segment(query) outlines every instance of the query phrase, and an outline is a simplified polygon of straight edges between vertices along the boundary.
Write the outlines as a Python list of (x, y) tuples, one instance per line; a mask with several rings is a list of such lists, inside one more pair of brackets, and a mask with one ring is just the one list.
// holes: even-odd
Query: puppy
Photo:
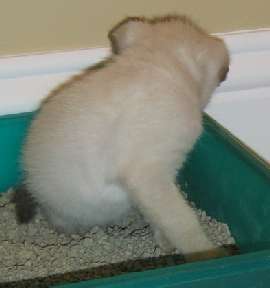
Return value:
[[(115, 223), (127, 214), (132, 206), (137, 207), (151, 225), (161, 246), (177, 248), (191, 261), (226, 255), (225, 251), (211, 243), (202, 229), (195, 213), (182, 197), (174, 183), (176, 170), (182, 166), (189, 152), (202, 131), (202, 111), (207, 104), (215, 88), (225, 79), (229, 65), (229, 57), (228, 52), (222, 40), (209, 35), (188, 18), (183, 16), (174, 15), (150, 19), (144, 18), (127, 18), (112, 29), (109, 34), (112, 46), (113, 55), (102, 68), (86, 70), (51, 93), (43, 104), (31, 126), (24, 146), (22, 159), (25, 175), (23, 188), (17, 190), (18, 200), (23, 195), (28, 195), (29, 204), (37, 203), (43, 213), (54, 227), (61, 231), (72, 233), (89, 229), (92, 225), (105, 225)], [(25, 205), (17, 205), (17, 211), (22, 223), (28, 221), (33, 215)]]

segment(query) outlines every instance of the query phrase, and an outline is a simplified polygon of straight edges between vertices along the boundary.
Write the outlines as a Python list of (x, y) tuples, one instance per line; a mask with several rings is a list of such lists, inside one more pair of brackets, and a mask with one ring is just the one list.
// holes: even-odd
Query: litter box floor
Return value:
[[(133, 271), (140, 271), (148, 269), (162, 267), (184, 263), (183, 257), (176, 252), (171, 255), (166, 255), (155, 242), (151, 229), (138, 212), (134, 210), (120, 224), (106, 228), (94, 227), (84, 235), (70, 235), (58, 234), (48, 226), (47, 222), (39, 215), (28, 225), (18, 225), (16, 221), (14, 204), (10, 202), (12, 190), (6, 193), (0, 194), (0, 287), (46, 287), (50, 284), (116, 275)], [(203, 226), (211, 239), (220, 245), (233, 245), (234, 241), (226, 224), (220, 223), (206, 215), (204, 211), (196, 209), (198, 216)]]

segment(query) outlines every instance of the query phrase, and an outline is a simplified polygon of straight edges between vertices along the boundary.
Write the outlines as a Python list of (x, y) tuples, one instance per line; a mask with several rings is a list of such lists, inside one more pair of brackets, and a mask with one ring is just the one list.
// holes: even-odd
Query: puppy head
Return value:
[(169, 16), (151, 18), (137, 17), (131, 17), (124, 20), (115, 26), (109, 33), (109, 38), (111, 42), (113, 54), (121, 54), (126, 50), (131, 48), (133, 49), (145, 47), (149, 50), (163, 52), (164, 56), (168, 57), (175, 56), (175, 62), (180, 64), (185, 67), (187, 71), (199, 86), (200, 95), (202, 107), (206, 105), (213, 91), (221, 82), (225, 80), (229, 69), (229, 53), (223, 41), (206, 33), (203, 29), (187, 17), (179, 15), (167, 15)]
[(113, 53), (120, 54), (124, 51), (129, 48), (133, 48), (139, 45), (140, 46), (146, 45), (151, 46), (151, 43), (160, 44), (155, 49), (160, 49), (165, 44), (171, 44), (172, 38), (179, 35), (181, 33), (181, 29), (178, 29), (178, 27), (187, 23), (191, 24), (191, 22), (188, 18), (184, 16), (174, 15), (167, 15), (169, 16), (151, 18), (139, 17), (129, 17), (123, 20), (115, 26), (111, 30), (108, 35), (109, 39), (110, 39)]

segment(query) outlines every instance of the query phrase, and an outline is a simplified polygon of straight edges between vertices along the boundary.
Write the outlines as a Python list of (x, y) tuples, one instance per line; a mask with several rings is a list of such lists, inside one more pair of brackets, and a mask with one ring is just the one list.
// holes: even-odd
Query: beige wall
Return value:
[(198, 0), (23, 0), (0, 0), (0, 55), (35, 52), (53, 50), (81, 48), (99, 46), (107, 46), (107, 32), (111, 25), (122, 18), (131, 15), (151, 15), (172, 12), (186, 13), (190, 15), (202, 25), (211, 32), (220, 32), (251, 28), (264, 27), (270, 27), (270, 0), (258, 0), (254, 1), (248, 0)]

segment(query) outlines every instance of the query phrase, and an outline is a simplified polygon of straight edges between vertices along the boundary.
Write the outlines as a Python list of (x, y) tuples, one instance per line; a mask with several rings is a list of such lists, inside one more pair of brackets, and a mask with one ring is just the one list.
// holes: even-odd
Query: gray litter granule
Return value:
[[(18, 225), (16, 222), (14, 204), (10, 202), (12, 191), (0, 195), (0, 283), (41, 277), (96, 267), (109, 264), (138, 259), (161, 256), (165, 254), (156, 244), (149, 226), (143, 219), (139, 213), (134, 210), (122, 222), (117, 225), (105, 228), (95, 227), (91, 229), (88, 233), (82, 236), (76, 235), (67, 236), (63, 234), (58, 234), (49, 227), (44, 219), (39, 214), (32, 223), (25, 225)], [(228, 245), (236, 243), (230, 233), (228, 226), (211, 218), (203, 211), (196, 209), (198, 215), (204, 228), (211, 239), (216, 243), (220, 245)]]

